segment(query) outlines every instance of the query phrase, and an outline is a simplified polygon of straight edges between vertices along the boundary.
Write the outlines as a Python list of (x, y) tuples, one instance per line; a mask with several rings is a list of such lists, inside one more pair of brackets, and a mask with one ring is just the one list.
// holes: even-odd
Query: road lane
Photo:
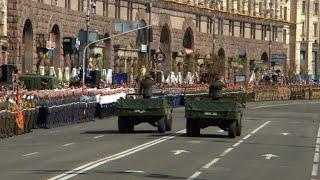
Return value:
[[(65, 175), (60, 176), (62, 180), (68, 179), (72, 177), (76, 176), (76, 179), (87, 179), (91, 178), (98, 179), (103, 179), (107, 177), (111, 179), (148, 179), (152, 178), (169, 179), (186, 179), (189, 177), (189, 173), (197, 169), (206, 162), (213, 157), (219, 157), (221, 153), (229, 148), (234, 144), (238, 142), (238, 139), (230, 139), (227, 132), (221, 133), (218, 132), (218, 128), (209, 128), (202, 131), (202, 137), (187, 137), (184, 135), (173, 138), (168, 141), (156, 145), (149, 148), (126, 157), (115, 161), (111, 161), (101, 164), (97, 164), (93, 162), (94, 169), (91, 168), (69, 176)], [(243, 134), (253, 134), (268, 124), (270, 122), (256, 121), (248, 121), (244, 119), (245, 126), (243, 130)], [(188, 153), (180, 153), (175, 155), (176, 150), (185, 151)], [(200, 143), (194, 144), (188, 141), (200, 140)], [(126, 173), (130, 170), (138, 171), (140, 173)], [(152, 136), (160, 136), (156, 134)]]
[[(312, 178), (319, 179), (319, 177), (311, 177), (311, 172), (313, 168), (315, 142), (319, 125), (319, 121), (314, 114), (318, 112), (318, 107), (307, 105), (299, 106), (295, 105), (278, 108), (271, 108), (268, 115), (264, 114), (266, 120), (270, 120), (271, 124), (246, 140), (235, 150), (219, 160), (220, 161), (210, 168), (203, 171), (199, 177), (201, 179), (238, 179), (245, 180), (256, 179), (267, 180), (271, 179), (280, 180), (307, 180)], [(289, 132), (290, 135), (283, 135), (282, 132)], [(284, 117), (283, 111), (287, 112), (288, 116)], [(293, 120), (299, 122), (294, 124), (290, 123)]]
[[(262, 157), (265, 153), (264, 149), (281, 149), (275, 153), (282, 158), (282, 153), (288, 153), (288, 159), (297, 155), (298, 160), (293, 163), (303, 162), (301, 166), (295, 165), (308, 174), (310, 179), (313, 164), (316, 138), (317, 134), (319, 117), (318, 108), (314, 107), (320, 102), (295, 101), (293, 102), (275, 102), (249, 103), (248, 110), (245, 114), (243, 137), (235, 139), (227, 139), (227, 132), (218, 132), (218, 128), (209, 128), (203, 131), (201, 137), (191, 138), (184, 136), (178, 136), (117, 160), (101, 165), (74, 178), (77, 179), (149, 179), (153, 178), (160, 179), (186, 179), (196, 172), (201, 171), (198, 178), (211, 179), (218, 177), (222, 179), (229, 179), (229, 174), (238, 171), (229, 166), (220, 166), (227, 162), (236, 164), (245, 169), (246, 160), (258, 163), (252, 168), (264, 167), (264, 164), (260, 165)], [(0, 179), (44, 179), (53, 177), (92, 161), (113, 155), (151, 141), (170, 135), (169, 132), (163, 135), (156, 133), (156, 128), (147, 125), (137, 126), (138, 133), (130, 134), (118, 134), (116, 117), (102, 120), (98, 120), (92, 123), (80, 124), (48, 130), (35, 130), (33, 133), (3, 140), (0, 140)], [(184, 108), (174, 110), (174, 116), (173, 133), (185, 128)], [(241, 142), (241, 139), (267, 121), (271, 121), (269, 125)], [(249, 177), (250, 171), (238, 172), (239, 177)], [(205, 170), (200, 168), (215, 160), (215, 158), (220, 158)], [(233, 155), (245, 151), (240, 159), (233, 158)], [(174, 155), (175, 150), (184, 150), (191, 153), (182, 152), (178, 155)], [(235, 148), (223, 156), (219, 155), (229, 148)], [(285, 169), (287, 164), (270, 164)], [(23, 155), (35, 152), (39, 153), (25, 157)], [(261, 159), (251, 159), (254, 153)], [(270, 168), (266, 173), (277, 172)], [(259, 168), (262, 175), (266, 168)], [(304, 177), (297, 170), (298, 177)], [(304, 133), (305, 128), (309, 133)], [(306, 105), (311, 102), (314, 105)], [(280, 133), (288, 133), (286, 136)]]

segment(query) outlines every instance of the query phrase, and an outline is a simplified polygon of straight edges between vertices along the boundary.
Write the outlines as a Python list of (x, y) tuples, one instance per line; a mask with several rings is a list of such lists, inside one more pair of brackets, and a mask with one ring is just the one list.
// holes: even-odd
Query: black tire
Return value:
[(158, 132), (161, 133), (165, 133), (166, 130), (165, 117), (161, 117), (158, 121), (157, 125), (158, 123)]
[(230, 138), (235, 138), (236, 136), (236, 121), (232, 121), (234, 122), (230, 123), (228, 130), (228, 134)]
[(241, 119), (237, 121), (236, 126), (237, 124), (236, 130), (236, 134), (237, 136), (241, 136), (242, 128), (242, 124)]
[(119, 133), (127, 133), (129, 132), (129, 128), (127, 119), (123, 117), (118, 117), (118, 127)]
[(166, 131), (171, 131), (172, 129), (172, 113), (169, 118), (170, 119), (166, 119), (165, 125), (166, 124), (165, 126), (167, 127), (165, 127)]
[(132, 119), (128, 119), (131, 121), (127, 121), (128, 129), (129, 132), (132, 133), (134, 132), (134, 121), (133, 123)]
[(191, 137), (195, 137), (200, 136), (200, 128), (199, 123), (198, 121), (194, 119), (188, 118), (187, 121), (186, 128), (187, 132), (187, 136)]

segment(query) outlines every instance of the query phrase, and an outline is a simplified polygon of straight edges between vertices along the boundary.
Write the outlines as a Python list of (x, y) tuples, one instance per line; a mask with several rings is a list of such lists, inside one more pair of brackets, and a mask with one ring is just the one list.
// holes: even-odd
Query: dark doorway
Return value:
[(25, 22), (23, 30), (23, 35), (22, 39), (24, 47), (24, 54), (22, 62), (22, 73), (33, 73), (33, 30), (31, 21), (28, 18)]
[(55, 67), (55, 69), (60, 67), (61, 56), (61, 52), (60, 37), (60, 31), (59, 26), (55, 24), (52, 29), (51, 34), (53, 39), (52, 40), (54, 41), (55, 45), (55, 47), (53, 51), (53, 56), (52, 60), (50, 64)]

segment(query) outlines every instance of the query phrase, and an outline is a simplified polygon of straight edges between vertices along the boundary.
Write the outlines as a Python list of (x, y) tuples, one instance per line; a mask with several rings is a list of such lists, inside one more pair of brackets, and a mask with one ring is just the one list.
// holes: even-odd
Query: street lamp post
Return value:
[(152, 31), (150, 24), (151, 26), (152, 21), (151, 23), (152, 19), (151, 20), (152, 16), (152, 11), (151, 13), (152, 9), (152, 0), (149, 0), (148, 2), (149, 10), (148, 8), (149, 12), (149, 19), (148, 26), (149, 24), (148, 31), (148, 63), (150, 63), (151, 57), (151, 32), (152, 34), (151, 29)]
[[(91, 16), (92, 11), (96, 8), (96, 4), (90, 0), (89, 0), (87, 4), (87, 7), (85, 7), (86, 21), (86, 45), (90, 44), (89, 43), (89, 34), (90, 34), (89, 32)], [(86, 61), (84, 61), (82, 65), (84, 67), (82, 67), (84, 71), (82, 72), (86, 72)], [(87, 52), (83, 54), (83, 57), (88, 58), (88, 52)], [(85, 77), (84, 74), (83, 77)]]
[(272, 49), (272, 33), (273, 27), (271, 26), (273, 26), (271, 18), (273, 8), (272, 10), (272, 7), (273, 5), (270, 1), (269, 5), (269, 9), (266, 10), (267, 14), (270, 14), (270, 21), (269, 25), (270, 29), (269, 34), (269, 55), (268, 64), (269, 68), (271, 67), (271, 63), (272, 57), (271, 53)]

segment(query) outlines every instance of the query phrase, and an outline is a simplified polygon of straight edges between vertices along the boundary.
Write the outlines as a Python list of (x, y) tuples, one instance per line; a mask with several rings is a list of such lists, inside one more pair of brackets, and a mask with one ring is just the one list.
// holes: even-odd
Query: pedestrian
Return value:
[(219, 100), (222, 96), (222, 92), (223, 88), (226, 88), (226, 86), (222, 80), (218, 77), (217, 76), (214, 80), (214, 82), (210, 85), (209, 90), (209, 97), (213, 99), (211, 100)]
[(152, 94), (153, 87), (155, 84), (152, 74), (151, 72), (150, 74), (146, 76), (146, 78), (141, 81), (140, 85), (139, 94), (144, 96), (142, 97), (145, 99), (151, 98)]

